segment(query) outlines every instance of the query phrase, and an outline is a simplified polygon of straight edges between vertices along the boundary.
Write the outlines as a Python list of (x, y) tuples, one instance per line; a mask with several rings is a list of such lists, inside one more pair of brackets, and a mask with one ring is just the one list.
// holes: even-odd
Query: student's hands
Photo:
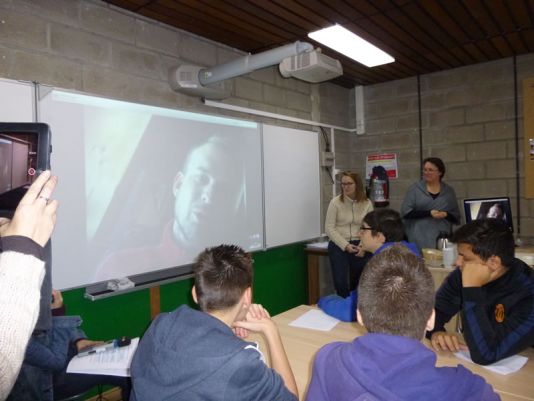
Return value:
[(79, 352), (84, 349), (88, 347), (96, 345), (100, 345), (104, 343), (104, 341), (96, 341), (85, 339), (81, 339), (76, 342), (77, 351)]
[(38, 245), (44, 246), (48, 241), (52, 233), (56, 220), (56, 212), (58, 205), (57, 200), (49, 200), (57, 183), (57, 177), (51, 175), (51, 171), (45, 171), (38, 177), (30, 187), (18, 205), (12, 220), (3, 219), (0, 223), (0, 236), (11, 236), (15, 235), (27, 237), (35, 241)]
[(443, 351), (450, 351), (455, 352), (468, 349), (466, 345), (460, 342), (458, 335), (455, 333), (450, 333), (442, 331), (439, 331), (432, 334), (431, 343), (433, 348), (436, 352)]
[(359, 252), (359, 249), (357, 245), (351, 244), (350, 243), (345, 247), (345, 251), (349, 253), (356, 254)]
[(434, 209), (430, 211), (432, 217), (436, 219), (443, 219), (447, 217), (447, 212), (443, 211), (435, 210)]
[(463, 265), (461, 269), (462, 273), (462, 287), (481, 287), (486, 284), (492, 281), (494, 273), (486, 264), (468, 262)]
[(62, 307), (63, 306), (63, 302), (62, 293), (58, 290), (53, 289), (52, 292), (52, 296), (53, 300), (51, 305), (51, 309), (57, 309)]
[(262, 333), (267, 334), (271, 331), (276, 330), (276, 326), (272, 321), (268, 312), (262, 305), (256, 304), (252, 304), (248, 309), (245, 319), (240, 321), (233, 322), (235, 334), (239, 335), (238, 332), (243, 333), (243, 330), (249, 331)]

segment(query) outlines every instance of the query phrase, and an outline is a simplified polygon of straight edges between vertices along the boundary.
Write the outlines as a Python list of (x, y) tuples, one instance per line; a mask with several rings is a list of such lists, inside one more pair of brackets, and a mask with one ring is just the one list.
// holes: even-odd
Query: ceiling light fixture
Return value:
[(350, 31), (340, 25), (336, 25), (313, 32), (309, 33), (308, 37), (324, 45), (329, 47), (346, 56), (368, 67), (372, 67), (393, 62), (396, 60), (387, 53)]

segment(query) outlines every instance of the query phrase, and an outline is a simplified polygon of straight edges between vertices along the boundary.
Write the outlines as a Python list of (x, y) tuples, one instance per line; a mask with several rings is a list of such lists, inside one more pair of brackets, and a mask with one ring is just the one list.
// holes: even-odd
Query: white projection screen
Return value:
[(39, 101), (39, 120), (51, 126), (53, 151), (51, 159), (52, 171), (60, 178), (55, 196), (60, 202), (57, 225), (52, 239), (53, 253), (53, 284), (55, 288), (66, 289), (118, 278), (180, 266), (187, 272), (190, 264), (201, 249), (222, 243), (237, 243), (250, 252), (263, 248), (262, 186), (260, 129), (257, 123), (246, 121), (161, 108), (60, 91), (54, 89)]
[(266, 246), (270, 248), (286, 244), (307, 240), (321, 236), (320, 211), (321, 198), (320, 189), (319, 143), (318, 132), (306, 131), (275, 126), (263, 125), (264, 166)]

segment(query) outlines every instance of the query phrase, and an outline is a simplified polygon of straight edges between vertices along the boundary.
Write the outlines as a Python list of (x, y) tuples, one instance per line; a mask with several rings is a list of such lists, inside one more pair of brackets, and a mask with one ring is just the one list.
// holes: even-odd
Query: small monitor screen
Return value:
[(468, 223), (474, 220), (493, 218), (500, 219), (507, 223), (511, 231), (513, 231), (512, 213), (511, 212), (510, 199), (507, 197), (497, 197), (495, 198), (489, 198), (467, 199), (464, 200), (464, 207), (466, 222)]
[(50, 133), (47, 125), (39, 123), (0, 123), (0, 211), (10, 211), (14, 210), (29, 186), (40, 173), (49, 167), (49, 157)]

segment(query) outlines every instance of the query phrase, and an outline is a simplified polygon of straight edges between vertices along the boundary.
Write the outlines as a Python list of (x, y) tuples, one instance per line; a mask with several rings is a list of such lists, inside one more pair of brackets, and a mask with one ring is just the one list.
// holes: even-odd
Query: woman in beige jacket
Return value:
[(372, 202), (367, 198), (362, 180), (358, 174), (346, 171), (342, 173), (341, 182), (341, 194), (333, 198), (330, 203), (327, 212), (325, 226), (326, 232), (330, 239), (328, 250), (333, 278), (335, 289), (338, 295), (345, 298), (358, 284), (360, 275), (368, 257), (357, 255), (361, 252), (358, 247), (361, 221), (366, 214), (373, 210)]

